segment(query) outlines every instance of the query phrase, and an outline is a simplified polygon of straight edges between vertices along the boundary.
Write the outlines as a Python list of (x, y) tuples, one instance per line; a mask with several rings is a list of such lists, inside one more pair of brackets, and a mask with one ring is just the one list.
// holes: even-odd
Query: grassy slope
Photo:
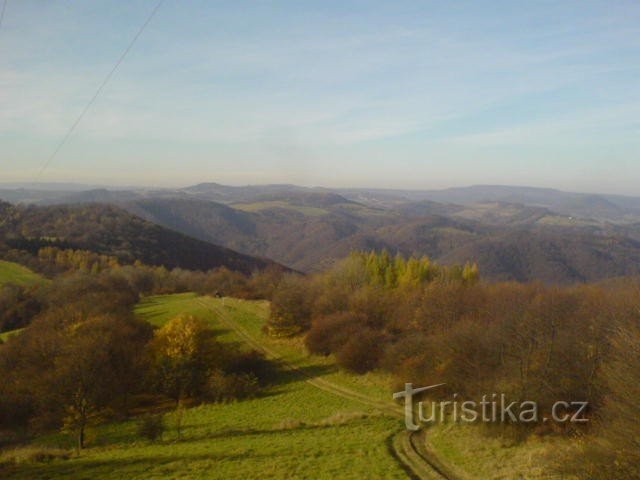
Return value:
[[(508, 479), (521, 477), (535, 479), (551, 478), (545, 472), (546, 456), (552, 451), (564, 446), (562, 440), (555, 437), (550, 437), (543, 439), (535, 438), (522, 444), (514, 444), (501, 437), (488, 435), (475, 426), (446, 424), (434, 426), (429, 430), (428, 437), (433, 449), (443, 460), (476, 478), (489, 479)], [(308, 355), (300, 340), (276, 339), (263, 334), (262, 327), (264, 323), (261, 319), (268, 315), (268, 302), (247, 302), (235, 299), (226, 299), (223, 308), (219, 300), (207, 299), (207, 303), (221, 311), (230, 313), (235, 323), (241, 327), (249, 334), (289, 363), (299, 366), (310, 368), (323, 366), (322, 378), (331, 382), (362, 393), (374, 400), (387, 403), (391, 396), (392, 377), (376, 373), (372, 373), (362, 376), (348, 374), (336, 368), (334, 359)]]
[[(162, 443), (151, 444), (136, 437), (134, 422), (107, 425), (95, 428), (93, 446), (76, 459), (37, 465), (24, 465), (13, 472), (4, 474), (4, 478), (144, 479), (285, 478), (354, 478), (407, 478), (405, 473), (389, 451), (388, 438), (402, 426), (398, 420), (379, 415), (359, 403), (321, 391), (308, 383), (296, 372), (283, 371), (279, 382), (258, 399), (223, 405), (205, 405), (187, 410), (183, 437), (179, 440), (172, 429), (167, 433)], [(207, 299), (205, 304), (193, 295), (186, 294), (150, 298), (137, 309), (137, 313), (155, 325), (160, 325), (178, 313), (189, 312), (209, 318), (223, 341), (239, 341), (233, 332), (223, 329), (208, 308), (221, 300)], [(263, 303), (245, 303), (246, 309), (241, 309), (241, 302), (233, 301), (238, 307), (237, 316), (258, 325), (267, 306)], [(70, 447), (70, 439), (60, 434), (39, 441), (47, 445)], [(345, 423), (334, 420), (337, 412), (345, 413)], [(372, 414), (366, 418), (349, 417), (357, 412)], [(318, 366), (313, 374), (323, 375), (323, 369)]]
[(10, 331), (1, 333), (0, 334), (0, 340), (4, 342), (5, 342), (11, 337), (20, 333), (23, 329), (18, 329)]
[(33, 285), (44, 281), (44, 278), (27, 268), (15, 263), (0, 260), (0, 285), (8, 283), (11, 283), (23, 286)]
[[(205, 405), (187, 411), (185, 431), (180, 441), (170, 429), (161, 444), (150, 444), (136, 437), (134, 422), (101, 426), (95, 430), (94, 446), (78, 459), (36, 467), (21, 467), (20, 472), (8, 477), (26, 479), (45, 475), (49, 478), (138, 478), (142, 479), (195, 478), (255, 478), (256, 472), (260, 472), (260, 478), (407, 478), (389, 451), (389, 437), (403, 427), (398, 420), (376, 414), (371, 407), (320, 390), (306, 382), (295, 372), (282, 371), (281, 380), (258, 399), (226, 405)], [(231, 318), (234, 324), (287, 361), (311, 375), (362, 393), (375, 400), (388, 403), (390, 395), (390, 378), (377, 374), (355, 376), (339, 371), (331, 358), (308, 356), (300, 342), (269, 338), (260, 331), (269, 308), (267, 302), (249, 302), (228, 298), (223, 300), (181, 294), (148, 298), (137, 309), (137, 314), (158, 327), (179, 313), (188, 312), (209, 319), (220, 340), (230, 342), (245, 341), (219, 319), (221, 314)], [(428, 438), (433, 448), (443, 459), (474, 477), (484, 479), (553, 478), (544, 474), (545, 456), (550, 450), (563, 447), (557, 439), (535, 440), (513, 447), (499, 437), (488, 437), (472, 426), (444, 425), (429, 429)], [(348, 414), (362, 412), (372, 415), (360, 419), (354, 418), (341, 425), (324, 425), (336, 412)], [(44, 440), (47, 445), (70, 446), (72, 442), (60, 434)]]
[[(547, 437), (534, 437), (524, 443), (515, 444), (507, 439), (481, 432), (481, 427), (466, 425), (449, 425), (439, 425), (429, 432), (429, 441), (440, 458), (479, 479), (508, 480), (514, 479), (557, 480), (558, 476), (549, 473), (549, 456), (555, 451), (567, 448), (567, 442), (560, 438), (551, 436)], [(563, 480), (571, 480), (570, 476)]]

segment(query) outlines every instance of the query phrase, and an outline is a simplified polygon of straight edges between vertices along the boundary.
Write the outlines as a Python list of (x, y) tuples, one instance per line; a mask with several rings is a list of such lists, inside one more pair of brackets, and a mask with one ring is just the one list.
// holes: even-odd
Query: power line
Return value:
[(2, 26), (2, 22), (4, 18), (6, 8), (8, 0), (4, 0), (3, 3), (2, 8), (0, 11), (0, 27)]
[(76, 128), (109, 81), (143, 32), (156, 14), (165, 0), (159, 0), (147, 18), (117, 61), (100, 85), (93, 96), (81, 112), (80, 114), (44, 164), (38, 174), (39, 178), (66, 143)]

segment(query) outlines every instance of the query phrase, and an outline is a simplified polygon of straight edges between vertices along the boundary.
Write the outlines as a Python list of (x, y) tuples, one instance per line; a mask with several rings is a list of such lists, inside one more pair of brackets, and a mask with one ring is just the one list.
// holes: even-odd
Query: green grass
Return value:
[[(566, 440), (553, 436), (543, 437), (533, 436), (521, 443), (510, 441), (508, 436), (501, 436), (483, 431), (483, 426), (450, 424), (437, 426), (428, 432), (430, 444), (443, 460), (476, 478), (497, 480), (502, 479), (517, 479), (522, 478), (539, 480), (559, 478), (549, 473), (549, 458), (556, 452), (568, 448), (569, 444)], [(568, 476), (564, 480), (571, 480)]]
[(43, 277), (25, 267), (15, 263), (0, 260), (0, 285), (11, 283), (23, 286), (28, 286), (44, 282), (45, 280)]
[(194, 293), (182, 293), (184, 294), (165, 295), (146, 297), (135, 309), (135, 313), (137, 317), (144, 320), (157, 327), (162, 325), (171, 319), (183, 313), (187, 313), (206, 318), (210, 317), (210, 312), (198, 302), (199, 297)]
[[(269, 387), (260, 398), (235, 403), (203, 405), (186, 410), (182, 437), (178, 438), (175, 429), (169, 428), (161, 443), (151, 444), (137, 437), (135, 420), (96, 427), (91, 431), (90, 446), (80, 457), (40, 464), (23, 464), (0, 472), (0, 477), (10, 479), (46, 478), (51, 479), (233, 479), (237, 478), (286, 479), (306, 478), (313, 479), (386, 479), (407, 478), (407, 474), (389, 451), (389, 437), (403, 428), (400, 420), (382, 415), (366, 405), (321, 390), (307, 382), (299, 372), (282, 369), (275, 384)], [(268, 306), (263, 302), (246, 302), (228, 299), (223, 300), (199, 298), (192, 294), (148, 298), (136, 308), (136, 314), (158, 327), (179, 313), (191, 313), (208, 319), (221, 341), (241, 343), (242, 339), (221, 323), (212, 309), (230, 309), (234, 319), (259, 330)], [(59, 448), (72, 448), (73, 440), (61, 433), (39, 438), (35, 445)], [(324, 364), (301, 364), (306, 373), (313, 376), (334, 375)], [(170, 427), (172, 414), (168, 414)]]
[(267, 301), (257, 302), (251, 302), (230, 298), (224, 299), (224, 307), (221, 300), (208, 298), (207, 302), (214, 308), (218, 308), (232, 317), (234, 321), (261, 344), (276, 352), (280, 358), (298, 367), (305, 368), (321, 367), (323, 371), (322, 379), (357, 391), (375, 400), (383, 402), (392, 402), (392, 381), (391, 376), (375, 373), (360, 375), (351, 374), (337, 368), (334, 357), (323, 357), (308, 354), (301, 339), (279, 339), (271, 337), (262, 332), (262, 328), (268, 315), (269, 305)]
[[(186, 410), (182, 439), (170, 431), (161, 443), (152, 444), (136, 439), (134, 422), (111, 425), (96, 429), (93, 447), (83, 453), (80, 458), (40, 465), (22, 466), (4, 477), (25, 479), (42, 478), (158, 479), (299, 478), (407, 478), (386, 449), (386, 437), (398, 427), (396, 421), (382, 417), (370, 417), (335, 426), (321, 426), (321, 420), (331, 417), (336, 411), (352, 411), (356, 405), (320, 391), (303, 382), (284, 383), (263, 398), (226, 405), (207, 405)], [(61, 437), (48, 439), (49, 445), (71, 449), (71, 442)], [(307, 424), (282, 430), (281, 425), (286, 418)]]
[(17, 335), (24, 330), (23, 327), (22, 329), (18, 329), (2, 333), (0, 333), (0, 339), (2, 342), (6, 342), (10, 337)]
[[(98, 426), (90, 432), (89, 447), (79, 458), (21, 465), (0, 473), (3, 479), (165, 479), (233, 479), (237, 478), (292, 479), (304, 478), (315, 479), (383, 479), (408, 478), (406, 474), (389, 450), (390, 437), (404, 428), (402, 420), (382, 414), (374, 407), (320, 389), (306, 381), (307, 377), (296, 371), (281, 369), (277, 381), (258, 398), (235, 403), (203, 405), (186, 410), (182, 438), (177, 437), (171, 414), (167, 414), (168, 429), (160, 443), (152, 444), (137, 437), (135, 420)], [(202, 297), (189, 294), (148, 297), (136, 307), (136, 315), (159, 327), (180, 313), (194, 314), (209, 321), (220, 341), (246, 344), (246, 338), (237, 333), (237, 328), (309, 376), (359, 392), (377, 402), (390, 402), (391, 382), (389, 377), (376, 373), (363, 376), (350, 375), (337, 369), (333, 358), (307, 355), (301, 340), (275, 339), (261, 333), (269, 308), (268, 302)], [(512, 445), (499, 436), (488, 436), (478, 427), (446, 424), (430, 428), (427, 434), (432, 447), (444, 461), (478, 479), (552, 478), (544, 473), (547, 453), (567, 446), (558, 438), (536, 439)], [(38, 439), (32, 446), (71, 449), (74, 441), (63, 434), (52, 434)]]

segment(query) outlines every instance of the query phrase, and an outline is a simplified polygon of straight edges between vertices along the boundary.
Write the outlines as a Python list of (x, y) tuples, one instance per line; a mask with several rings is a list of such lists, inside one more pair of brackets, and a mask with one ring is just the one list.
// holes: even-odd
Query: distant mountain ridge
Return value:
[(281, 196), (286, 193), (292, 195), (317, 194), (338, 195), (348, 200), (374, 207), (391, 208), (402, 204), (428, 201), (463, 206), (481, 203), (504, 203), (546, 208), (554, 213), (601, 221), (629, 223), (640, 220), (640, 197), (607, 194), (575, 193), (546, 188), (494, 185), (478, 185), (466, 187), (456, 187), (440, 190), (418, 190), (304, 187), (288, 184), (229, 186), (213, 183), (203, 183), (183, 188), (136, 188), (116, 189), (104, 187), (82, 189), (77, 185), (71, 185), (66, 191), (63, 184), (54, 189), (40, 188), (35, 183), (29, 188), (7, 188), (7, 184), (0, 184), (0, 198), (15, 203), (59, 204), (64, 203), (120, 202), (143, 198), (194, 198), (228, 204), (251, 201), (275, 195)]
[(567, 283), (578, 281), (594, 281), (610, 277), (640, 274), (640, 243), (624, 229), (607, 230), (592, 226), (538, 225), (534, 222), (547, 211), (528, 207), (515, 211), (506, 224), (494, 225), (460, 217), (461, 210), (449, 216), (436, 214), (400, 215), (394, 210), (383, 211), (354, 204), (338, 204), (323, 215), (307, 215), (266, 205), (260, 210), (250, 212), (237, 210), (230, 206), (199, 200), (145, 199), (124, 206), (150, 220), (210, 241), (253, 255), (265, 256), (296, 269), (307, 271), (320, 270), (355, 249), (386, 249), (393, 253), (428, 255), (441, 263), (456, 264), (472, 261), (478, 261), (485, 278), (497, 280), (541, 281)]
[(555, 190), (524, 187), (479, 186), (433, 191), (412, 191), (369, 189), (331, 189), (278, 185), (236, 187), (204, 183), (183, 189), (95, 190), (71, 192), (39, 203), (86, 205), (100, 203), (115, 205), (149, 221), (209, 243), (220, 245), (253, 257), (269, 258), (294, 269), (309, 272), (321, 270), (355, 249), (386, 249), (393, 253), (427, 255), (442, 263), (478, 262), (485, 278), (497, 280), (539, 281), (566, 283), (597, 280), (618, 276), (640, 274), (640, 208), (640, 199), (618, 196), (568, 193)]

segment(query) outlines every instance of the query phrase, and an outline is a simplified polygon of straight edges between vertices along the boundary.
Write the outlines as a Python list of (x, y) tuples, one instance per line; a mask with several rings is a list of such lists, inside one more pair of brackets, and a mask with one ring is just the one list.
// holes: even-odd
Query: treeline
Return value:
[(62, 243), (51, 240), (25, 241), (17, 245), (8, 241), (11, 246), (21, 248), (3, 248), (0, 244), (0, 254), (4, 260), (11, 261), (25, 266), (32, 270), (41, 274), (46, 277), (51, 277), (71, 271), (79, 271), (89, 273), (99, 273), (105, 270), (122, 266), (117, 257), (100, 254), (86, 250), (76, 249), (66, 246)]
[(21, 286), (10, 284), (5, 284), (0, 289), (0, 333), (16, 330), (27, 326), (32, 320), (42, 309), (42, 304), (40, 291), (41, 285), (29, 286)]
[(98, 254), (85, 250), (63, 249), (55, 247), (45, 247), (38, 250), (37, 256), (39, 261), (46, 266), (64, 271), (72, 270), (76, 270), (84, 272), (99, 273), (104, 270), (120, 266), (118, 259), (116, 257)]
[(46, 285), (22, 286), (7, 284), (0, 287), (0, 333), (25, 327), (38, 315), (44, 305), (49, 304), (67, 278), (78, 274), (96, 276), (105, 273), (123, 280), (138, 296), (190, 292), (195, 292), (203, 295), (232, 296), (239, 298), (256, 299), (270, 298), (283, 274), (282, 270), (276, 266), (271, 266), (248, 275), (230, 270), (223, 267), (206, 272), (148, 266), (136, 261), (133, 265), (120, 265), (115, 257), (106, 256), (83, 250), (63, 249), (56, 247), (43, 247), (38, 250), (36, 255), (21, 256), (15, 251), (4, 259), (15, 261), (49, 277), (53, 277), (53, 282)]
[[(431, 283), (441, 284), (472, 285), (480, 279), (477, 264), (467, 264), (463, 267), (458, 266), (446, 267), (435, 264), (426, 257), (414, 257), (406, 258), (399, 254), (394, 257), (384, 250), (382, 253), (370, 252), (353, 252), (350, 256), (327, 273), (303, 278), (296, 275), (286, 275), (272, 295), (271, 315), (267, 328), (272, 335), (281, 336), (293, 335), (305, 331), (311, 327), (313, 319), (326, 314), (349, 311), (350, 294), (365, 296), (370, 294), (374, 297), (381, 293), (413, 291)], [(383, 300), (380, 296), (377, 300), (371, 299), (373, 303)], [(363, 298), (361, 303), (368, 304), (368, 300)], [(373, 316), (378, 315), (370, 311)]]
[[(584, 478), (638, 478), (640, 425), (640, 408), (634, 397), (640, 383), (640, 331), (640, 282), (633, 280), (596, 286), (582, 285), (567, 287), (512, 283), (490, 284), (481, 282), (476, 266), (440, 268), (423, 259), (391, 258), (388, 254), (356, 253), (327, 272), (309, 277), (286, 277), (274, 292), (268, 331), (274, 335), (302, 335), (310, 353), (334, 356), (340, 366), (357, 373), (380, 369), (393, 373), (399, 386), (408, 381), (416, 385), (447, 384), (438, 392), (477, 401), (485, 394), (504, 394), (509, 401), (535, 401), (540, 409), (540, 423), (532, 429), (518, 431), (518, 435), (556, 433), (584, 438), (585, 451), (573, 452), (573, 460), (562, 459), (561, 465)], [(556, 401), (589, 401), (590, 426), (545, 424), (542, 419)]]
[(0, 431), (35, 432), (57, 428), (74, 432), (80, 449), (84, 447), (86, 427), (98, 422), (127, 416), (140, 401), (172, 399), (177, 406), (186, 401), (219, 401), (255, 395), (269, 374), (269, 364), (256, 352), (241, 352), (237, 346), (217, 342), (205, 321), (191, 316), (178, 316), (156, 331), (148, 324), (133, 317), (133, 308), (145, 287), (153, 288), (145, 281), (158, 279), (145, 268), (125, 267), (96, 274), (79, 273), (58, 278), (43, 290), (40, 309), (27, 328), (0, 347)]
[(222, 266), (248, 274), (257, 269), (262, 269), (275, 264), (270, 261), (252, 257), (193, 238), (146, 221), (115, 206), (95, 204), (47, 206), (12, 206), (0, 202), (0, 255), (8, 250), (35, 255), (40, 248), (51, 246), (63, 249), (89, 250), (93, 252), (117, 258), (120, 264), (132, 264), (137, 260), (149, 265), (205, 271)]

